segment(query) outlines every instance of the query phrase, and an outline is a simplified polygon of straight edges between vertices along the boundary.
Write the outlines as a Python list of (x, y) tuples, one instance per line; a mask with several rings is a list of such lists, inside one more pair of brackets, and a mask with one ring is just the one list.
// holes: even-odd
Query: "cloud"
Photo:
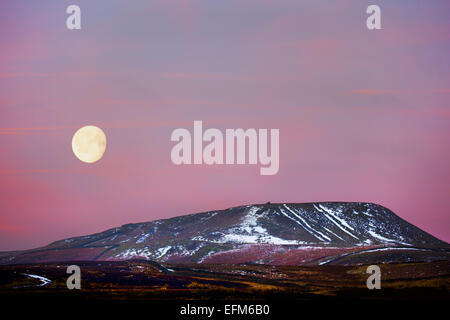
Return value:
[(19, 77), (28, 78), (32, 78), (55, 77), (88, 77), (109, 76), (114, 73), (105, 72), (89, 71), (79, 71), (57, 72), (49, 73), (35, 72), (31, 72), (25, 71), (27, 72), (0, 72), (0, 79), (21, 78)]
[(65, 172), (69, 173), (76, 172), (81, 172), (84, 170), (78, 169), (29, 169), (21, 169), (17, 170), (13, 169), (12, 170), (8, 169), (6, 170), (0, 170), (0, 175), (20, 174), (25, 173), (58, 173)]
[(194, 73), (186, 72), (188, 73), (178, 72), (180, 73), (174, 72), (176, 73), (163, 73), (161, 77), (168, 79), (175, 79), (198, 80), (251, 80), (255, 80), (258, 78), (253, 76), (237, 75), (235, 74), (231, 75), (212, 73)]
[(367, 89), (357, 89), (359, 90), (354, 90), (349, 92), (350, 94), (361, 95), (391, 95), (403, 93), (405, 93), (408, 91), (394, 90), (385, 90)]
[(5, 233), (12, 234), (22, 234), (27, 230), (22, 226), (20, 226), (12, 224), (8, 222), (3, 219), (1, 219), (0, 222), (0, 231)]
[(0, 135), (17, 135), (30, 134), (35, 133), (39, 131), (50, 131), (66, 129), (77, 129), (80, 127), (74, 126), (38, 126), (34, 127), (16, 127), (4, 128), (0, 128)]
[(21, 77), (48, 77), (49, 75), (48, 73), (30, 72), (0, 72), (0, 79), (16, 78)]

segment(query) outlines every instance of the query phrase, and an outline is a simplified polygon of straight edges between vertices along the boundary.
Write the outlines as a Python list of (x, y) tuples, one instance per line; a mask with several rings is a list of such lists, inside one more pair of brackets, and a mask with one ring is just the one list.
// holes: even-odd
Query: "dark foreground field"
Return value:
[[(366, 266), (313, 266), (309, 267), (250, 265), (164, 265), (147, 261), (125, 261), (123, 262), (79, 262), (0, 266), (0, 298), (4, 302), (12, 302), (24, 305), (48, 303), (52, 306), (68, 303), (97, 304), (112, 303), (116, 306), (132, 303), (154, 308), (162, 308), (176, 317), (182, 305), (219, 305), (223, 302), (242, 304), (258, 304), (271, 303), (278, 312), (299, 307), (305, 308), (318, 305), (336, 306), (341, 312), (343, 306), (366, 305), (385, 303), (403, 305), (414, 309), (414, 301), (426, 302), (444, 306), (450, 301), (450, 261), (427, 263), (401, 264), (390, 264), (380, 265), (382, 274), (381, 290), (368, 290), (366, 286)], [(66, 269), (69, 264), (75, 264), (81, 267), (81, 290), (68, 290), (66, 286), (67, 276)], [(42, 279), (31, 276), (40, 276), (52, 281), (48, 283)], [(323, 312), (332, 312), (324, 308)]]

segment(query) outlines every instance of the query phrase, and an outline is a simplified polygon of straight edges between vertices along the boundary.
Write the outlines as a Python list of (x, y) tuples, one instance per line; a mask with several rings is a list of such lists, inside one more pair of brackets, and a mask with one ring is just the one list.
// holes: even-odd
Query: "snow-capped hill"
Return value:
[(346, 263), (361, 263), (374, 261), (382, 256), (381, 262), (402, 261), (416, 261), (422, 259), (448, 259), (448, 244), (439, 240), (400, 218), (387, 208), (372, 203), (349, 203), (328, 202), (322, 203), (287, 204), (264, 204), (235, 207), (230, 209), (193, 214), (162, 220), (126, 225), (93, 235), (73, 238), (55, 242), (43, 248), (4, 255), (0, 255), (0, 261), (4, 263), (36, 261), (83, 260), (116, 260), (140, 258), (165, 262), (193, 263), (236, 263), (245, 262), (279, 264), (324, 264), (339, 261)]
[[(175, 218), (170, 220), (172, 228), (177, 231), (176, 236), (184, 234), (193, 240), (218, 243), (261, 244), (288, 245), (332, 245), (336, 246), (389, 244), (394, 245), (419, 246), (434, 246), (442, 243), (442, 242), (404, 221), (389, 210), (381, 206), (367, 203), (314, 203), (310, 204), (275, 204), (255, 205), (232, 208), (218, 212), (210, 212), (201, 214), (199, 224), (193, 229), (188, 227), (183, 218), (179, 221)], [(175, 225), (184, 224), (183, 230)], [(227, 224), (223, 225), (222, 220), (228, 220)]]

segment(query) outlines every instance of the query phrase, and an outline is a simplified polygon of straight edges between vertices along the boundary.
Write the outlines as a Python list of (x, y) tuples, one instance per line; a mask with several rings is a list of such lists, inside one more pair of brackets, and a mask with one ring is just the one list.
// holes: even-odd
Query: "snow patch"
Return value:
[(52, 282), (50, 279), (37, 275), (29, 274), (22, 274), (25, 275), (31, 278), (39, 279), (41, 282), (42, 283), (37, 286), (43, 286), (48, 284)]
[[(346, 227), (347, 226), (351, 228), (351, 230), (355, 230), (352, 227), (348, 226), (348, 224), (342, 219), (338, 217), (337, 216), (332, 210), (322, 205), (319, 205), (322, 210), (323, 208), (323, 211), (322, 211), (327, 218), (334, 224), (343, 231), (352, 237), (356, 239), (358, 239), (357, 237), (350, 232), (343, 227)], [(338, 223), (340, 222), (341, 224)]]
[(329, 214), (331, 215), (342, 224), (342, 225), (351, 230), (354, 231), (354, 228), (349, 225), (346, 221), (338, 216), (339, 211), (334, 211), (322, 205), (319, 205), (321, 208)]
[(149, 233), (147, 234), (143, 234), (136, 242), (136, 244), (144, 242), (151, 234)]
[(286, 216), (300, 225), (304, 229), (309, 232), (313, 236), (321, 241), (325, 241), (324, 237), (325, 238), (329, 241), (331, 241), (331, 239), (313, 228), (307, 223), (305, 219), (304, 219), (298, 214), (290, 208), (285, 204), (283, 206), (299, 220), (297, 220), (289, 216), (285, 213), (283, 209), (280, 208), (280, 211)]
[(172, 247), (170, 246), (165, 246), (167, 247), (160, 248), (156, 250), (155, 258), (159, 259), (160, 258), (166, 254)]

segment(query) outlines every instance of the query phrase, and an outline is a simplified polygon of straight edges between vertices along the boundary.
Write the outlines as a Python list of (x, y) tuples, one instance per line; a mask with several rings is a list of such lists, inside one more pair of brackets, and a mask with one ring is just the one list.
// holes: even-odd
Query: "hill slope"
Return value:
[(269, 204), (242, 206), (223, 210), (200, 213), (143, 223), (129, 224), (92, 235), (61, 240), (42, 248), (17, 252), (0, 253), (0, 264), (58, 261), (91, 260), (120, 260), (140, 258), (162, 262), (183, 263), (257, 263), (286, 265), (309, 264), (350, 264), (417, 261), (449, 260), (449, 245), (403, 220), (389, 210), (379, 205), (367, 203), (350, 203), (328, 202), (322, 203), (288, 204)]

